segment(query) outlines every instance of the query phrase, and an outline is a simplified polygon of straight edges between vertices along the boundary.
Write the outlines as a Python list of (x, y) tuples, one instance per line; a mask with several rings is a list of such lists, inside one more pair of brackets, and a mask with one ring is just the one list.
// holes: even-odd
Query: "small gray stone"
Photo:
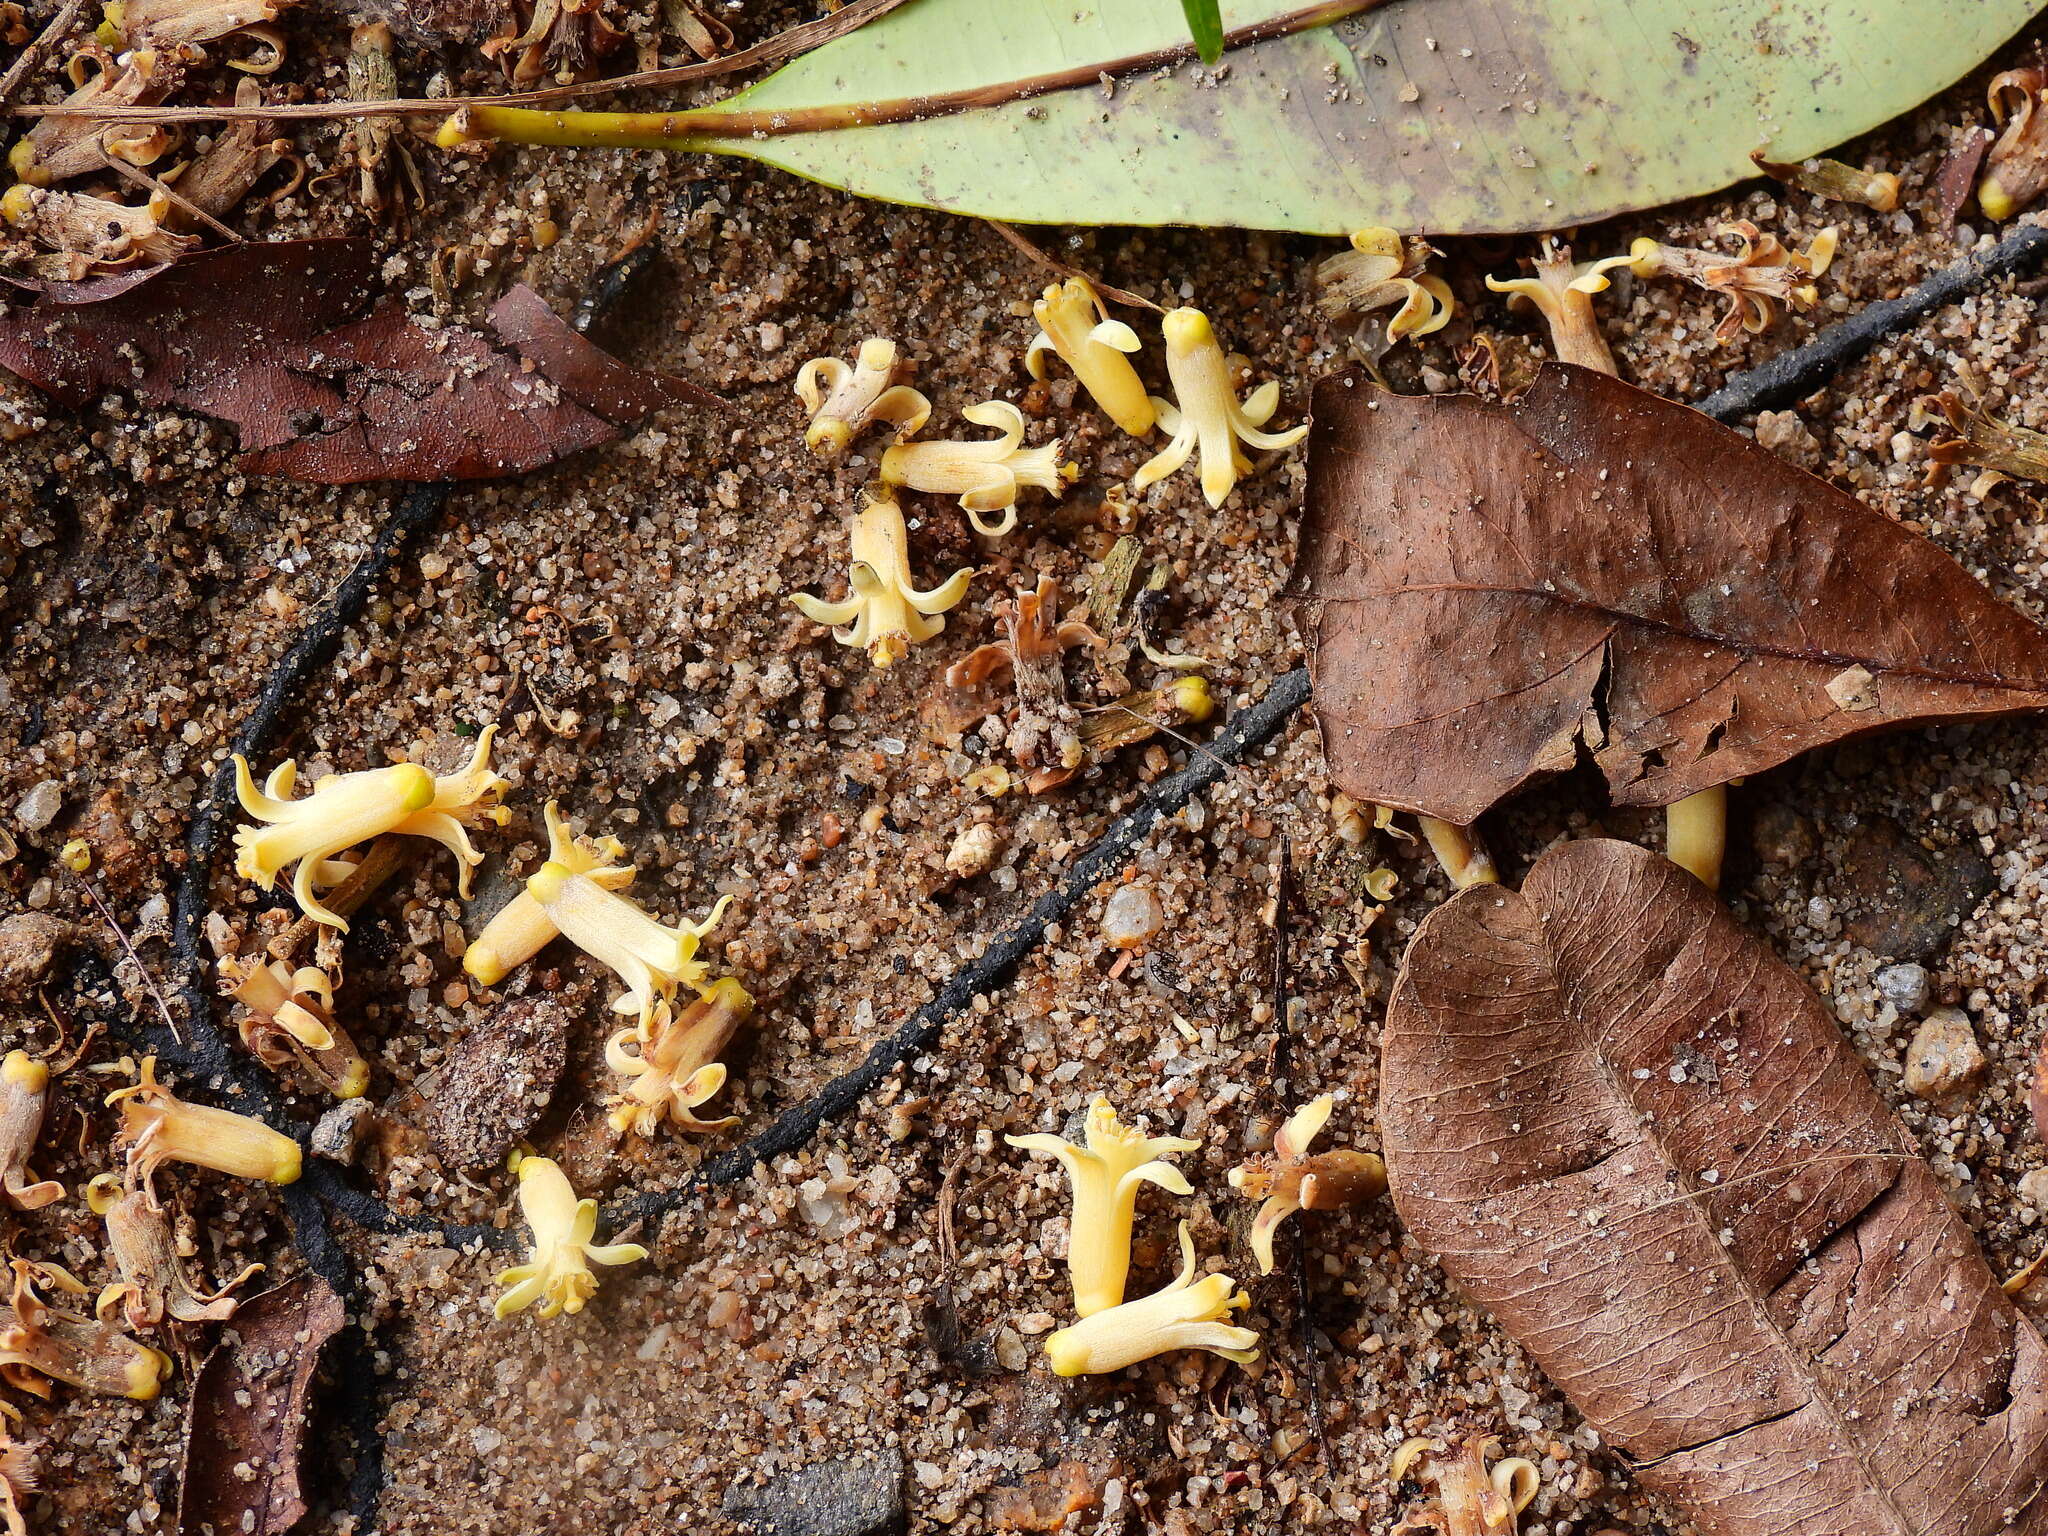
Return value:
[(1880, 996), (1902, 1014), (1917, 1014), (1925, 1008), (1929, 997), (1929, 976), (1925, 968), (1919, 964), (1903, 963), (1884, 967), (1876, 973), (1875, 984)]
[(361, 1141), (373, 1114), (373, 1107), (368, 1099), (357, 1098), (340, 1102), (324, 1113), (316, 1124), (310, 1139), (311, 1150), (317, 1155), (342, 1164), (351, 1164), (356, 1160)]
[(41, 831), (55, 819), (62, 807), (61, 785), (55, 780), (38, 781), (23, 797), (16, 807), (16, 815), (22, 825), (30, 831)]
[(1865, 819), (1839, 850), (1829, 892), (1847, 940), (1876, 955), (1923, 964), (1941, 954), (1955, 925), (1970, 915), (1996, 882), (1989, 862), (1976, 847), (1964, 842), (1937, 852), (1926, 849), (1895, 822), (1878, 816)]
[(815, 1463), (760, 1484), (731, 1484), (722, 1498), (722, 1511), (752, 1536), (883, 1536), (904, 1530), (907, 1520), (904, 1498), (905, 1470), (900, 1450), (873, 1456), (852, 1456)]

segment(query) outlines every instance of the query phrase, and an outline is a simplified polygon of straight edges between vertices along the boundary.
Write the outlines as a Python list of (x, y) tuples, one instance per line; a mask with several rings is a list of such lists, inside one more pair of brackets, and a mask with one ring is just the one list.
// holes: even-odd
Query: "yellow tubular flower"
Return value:
[(812, 451), (832, 456), (844, 451), (854, 437), (869, 423), (880, 420), (896, 427), (899, 442), (922, 427), (931, 412), (928, 399), (914, 388), (892, 383), (898, 357), (894, 341), (873, 337), (861, 344), (854, 366), (832, 357), (809, 360), (799, 371), (794, 388), (812, 418), (803, 441)]
[(1263, 1202), (1248, 1235), (1262, 1274), (1271, 1274), (1274, 1267), (1273, 1239), (1281, 1223), (1295, 1211), (1335, 1209), (1378, 1197), (1388, 1188), (1382, 1159), (1374, 1154), (1342, 1149), (1312, 1155), (1309, 1148), (1330, 1117), (1336, 1099), (1325, 1094), (1295, 1113), (1276, 1135), (1272, 1155), (1253, 1158), (1230, 1170), (1228, 1178), (1234, 1190)]
[(36, 1289), (41, 1283), (80, 1297), (87, 1289), (60, 1266), (14, 1260), (13, 1325), (0, 1328), (0, 1375), (16, 1388), (48, 1396), (43, 1380), (62, 1381), (90, 1392), (142, 1401), (154, 1399), (173, 1368), (170, 1357), (91, 1317), (48, 1305)]
[(568, 940), (612, 969), (629, 989), (612, 1003), (615, 1012), (637, 1014), (644, 1029), (658, 1000), (672, 996), (678, 985), (701, 989), (708, 966), (695, 958), (700, 940), (714, 928), (732, 898), (722, 896), (702, 924), (667, 927), (618, 892), (621, 873), (630, 879), (631, 871), (589, 867), (588, 858), (561, 817), (557, 803), (550, 800), (545, 811), (551, 846), (549, 860), (526, 881), (526, 892), (536, 902), (547, 922)]
[(1138, 1187), (1147, 1181), (1180, 1196), (1193, 1193), (1183, 1173), (1160, 1159), (1162, 1154), (1196, 1150), (1200, 1142), (1176, 1137), (1148, 1137), (1121, 1124), (1106, 1097), (1097, 1095), (1086, 1116), (1085, 1149), (1051, 1133), (1005, 1137), (1009, 1146), (1058, 1158), (1072, 1184), (1073, 1205), (1069, 1231), (1069, 1265), (1077, 1310), (1083, 1318), (1121, 1303), (1130, 1262), (1131, 1233)]
[(469, 842), (465, 829), (487, 821), (502, 828), (510, 819), (510, 811), (498, 803), (509, 782), (490, 768), (488, 760), (497, 728), (495, 723), (481, 730), (470, 760), (460, 771), (435, 777), (432, 801), (390, 829), (393, 833), (426, 837), (441, 843), (458, 859), (460, 895), (468, 899), (471, 873), (484, 859)]
[(85, 1193), (88, 1207), (106, 1223), (108, 1245), (125, 1280), (103, 1290), (94, 1309), (102, 1321), (111, 1321), (113, 1312), (120, 1311), (131, 1328), (153, 1328), (166, 1315), (186, 1324), (231, 1318), (239, 1303), (229, 1294), (264, 1268), (260, 1263), (248, 1266), (218, 1292), (209, 1295), (196, 1291), (187, 1280), (166, 1215), (141, 1190), (126, 1190), (117, 1174), (101, 1174), (88, 1183)]
[(919, 591), (913, 584), (909, 564), (907, 531), (901, 509), (893, 499), (878, 495), (850, 521), (849, 596), (840, 602), (827, 602), (807, 593), (791, 594), (791, 602), (814, 622), (834, 627), (834, 638), (842, 645), (866, 649), (874, 665), (884, 669), (905, 656), (910, 645), (930, 639), (945, 629), (943, 614), (963, 600), (973, 571), (964, 567), (931, 591)]
[[(902, 444), (885, 449), (879, 469), (883, 482), (937, 494), (957, 495), (976, 531), (986, 537), (1001, 537), (1016, 527), (1015, 503), (1021, 487), (1036, 487), (1058, 496), (1064, 484), (1078, 474), (1077, 465), (1060, 463), (1061, 440), (1028, 449), (1021, 447), (1026, 429), (1022, 411), (1012, 403), (991, 400), (968, 408), (962, 413), (969, 422), (998, 430), (998, 438), (979, 442), (933, 441)], [(999, 525), (985, 524), (980, 514), (1000, 511), (1005, 514)]]
[(506, 1269), (497, 1276), (497, 1283), (510, 1288), (494, 1304), (493, 1315), (500, 1320), (539, 1301), (541, 1320), (580, 1312), (598, 1287), (590, 1262), (613, 1267), (647, 1258), (647, 1249), (636, 1243), (593, 1245), (598, 1208), (595, 1199), (578, 1199), (557, 1162), (531, 1155), (518, 1162), (520, 1209), (533, 1234), (533, 1258), (527, 1263)]
[(1485, 280), (1490, 290), (1514, 295), (1531, 303), (1543, 316), (1550, 331), (1554, 354), (1561, 360), (1613, 375), (1617, 371), (1594, 315), (1591, 296), (1612, 286), (1604, 272), (1631, 263), (1632, 256), (1616, 256), (1580, 266), (1573, 263), (1570, 248), (1551, 239), (1545, 242), (1535, 264), (1535, 277), (1498, 280), (1490, 276)]
[(237, 794), (243, 810), (265, 825), (239, 827), (236, 832), (237, 874), (269, 892), (283, 868), (297, 864), (292, 891), (302, 911), (311, 919), (347, 932), (348, 922), (319, 903), (313, 886), (322, 865), (335, 854), (387, 832), (434, 802), (436, 781), (425, 769), (411, 763), (323, 778), (309, 797), (291, 799), (296, 782), (296, 763), (289, 759), (271, 773), (259, 793), (244, 757), (235, 754)]
[(1449, 323), (1456, 305), (1448, 285), (1440, 278), (1421, 272), (1432, 250), (1424, 240), (1405, 238), (1390, 228), (1376, 227), (1354, 232), (1350, 237), (1352, 249), (1326, 259), (1317, 269), (1321, 308), (1334, 317), (1360, 315), (1386, 308), (1397, 310), (1385, 327), (1389, 343), (1433, 333)]
[(1161, 1354), (1182, 1349), (1205, 1349), (1243, 1365), (1258, 1355), (1258, 1334), (1227, 1322), (1231, 1311), (1249, 1306), (1249, 1299), (1226, 1273), (1194, 1280), (1195, 1253), (1186, 1222), (1178, 1227), (1183, 1265), (1174, 1281), (1148, 1297), (1085, 1315), (1082, 1321), (1051, 1335), (1045, 1350), (1055, 1374), (1065, 1377), (1112, 1372)]
[(301, 1150), (297, 1142), (248, 1116), (180, 1100), (156, 1080), (153, 1055), (142, 1062), (138, 1083), (107, 1095), (106, 1104), (119, 1107), (122, 1119), (121, 1139), (128, 1148), (129, 1182), (148, 1188), (158, 1166), (173, 1160), (205, 1167), (236, 1177), (289, 1185), (301, 1172)]
[[(464, 953), (463, 970), (481, 985), (492, 987), (561, 934), (537, 899), (524, 889), (499, 910)], [(594, 840), (571, 838), (566, 846), (552, 845), (550, 859), (574, 876), (585, 876), (607, 889), (620, 893), (629, 888), (638, 870), (620, 862), (626, 858), (626, 849), (610, 836)]]
[(735, 1116), (706, 1122), (691, 1112), (714, 1096), (725, 1084), (728, 1069), (716, 1059), (740, 1024), (751, 1015), (754, 1000), (734, 978), (723, 978), (678, 1015), (666, 999), (657, 1005), (646, 1028), (629, 1027), (618, 1032), (606, 1043), (606, 1064), (632, 1081), (611, 1103), (608, 1118), (613, 1129), (651, 1136), (665, 1116), (683, 1130), (709, 1132), (737, 1122)]
[(1239, 403), (1231, 386), (1230, 369), (1207, 316), (1197, 308), (1181, 307), (1168, 312), (1162, 321), (1168, 369), (1178, 404), (1152, 399), (1160, 426), (1172, 436), (1171, 442), (1135, 474), (1132, 489), (1140, 491), (1182, 467), (1199, 448), (1201, 484), (1210, 506), (1219, 508), (1242, 476), (1251, 472), (1252, 464), (1239, 448), (1240, 442), (1265, 450), (1285, 449), (1301, 439), (1309, 429), (1304, 425), (1272, 435), (1260, 430), (1278, 406), (1279, 383), (1271, 380)]
[(0, 1201), (17, 1211), (34, 1211), (65, 1197), (65, 1186), (54, 1180), (38, 1181), (28, 1165), (43, 1127), (50, 1073), (46, 1065), (16, 1048), (0, 1062)]
[(1140, 351), (1141, 343), (1130, 325), (1109, 319), (1099, 296), (1085, 279), (1077, 276), (1046, 288), (1042, 297), (1033, 304), (1033, 314), (1041, 329), (1026, 349), (1026, 367), (1034, 379), (1045, 378), (1044, 352), (1050, 350), (1063, 359), (1099, 407), (1130, 435), (1143, 438), (1155, 423), (1155, 408), (1127, 355)]

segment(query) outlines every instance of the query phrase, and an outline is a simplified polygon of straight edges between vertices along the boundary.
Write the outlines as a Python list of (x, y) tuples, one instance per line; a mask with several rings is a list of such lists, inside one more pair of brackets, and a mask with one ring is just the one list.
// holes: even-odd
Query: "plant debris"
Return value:
[(303, 1274), (254, 1297), (238, 1309), (217, 1347), (199, 1368), (191, 1388), (177, 1525), (179, 1536), (238, 1533), (248, 1536), (282, 1536), (307, 1514), (299, 1475), (310, 1414), (309, 1394), (324, 1345), (347, 1323), (347, 1310), (339, 1296), (318, 1276)]
[[(1617, 803), (1656, 806), (1774, 766), (1810, 748), (1886, 727), (2002, 714), (2048, 706), (2048, 635), (1994, 598), (1937, 546), (1700, 414), (1587, 370), (1551, 365), (1517, 402), (1389, 395), (1348, 374), (1318, 385), (1299, 586), (1306, 593), (1316, 700), (1333, 779), (1356, 800), (1404, 807), (1464, 826), (1513, 790), (1591, 754)], [(1870, 675), (1846, 704), (1829, 687), (1857, 667)]]
[(1972, 1536), (2032, 1527), (2048, 1477), (2048, 1349), (2007, 1299), (1938, 1181), (1879, 1097), (1828, 1008), (1791, 968), (1670, 863), (1625, 843), (1591, 838), (1559, 844), (1537, 861), (1520, 893), (1490, 887), (1459, 894), (1421, 925), (1395, 987), (1385, 1040), (1380, 1116), (1392, 1193), (1409, 1232), (1532, 1354), (1610, 1444), (1632, 1457), (1644, 1485), (1713, 1536), (1837, 1536), (1846, 1530)]
[(458, 326), (426, 324), (391, 300), (356, 319), (372, 296), (375, 250), (367, 240), (312, 240), (245, 244), (191, 256), (144, 278), (47, 288), (39, 302), (12, 306), (0, 318), (0, 362), (68, 407), (81, 410), (109, 391), (128, 391), (147, 404), (199, 411), (231, 422), (240, 429), (243, 470), (329, 484), (398, 479), (474, 479), (519, 474), (615, 437), (661, 404), (702, 406), (716, 399), (686, 383), (632, 371), (577, 336), (532, 293), (516, 286), (491, 312), (499, 343)]

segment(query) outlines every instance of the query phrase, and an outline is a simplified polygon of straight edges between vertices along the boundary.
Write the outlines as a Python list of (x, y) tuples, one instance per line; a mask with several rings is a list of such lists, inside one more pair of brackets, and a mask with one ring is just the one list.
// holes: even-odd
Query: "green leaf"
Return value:
[(1181, 0), (1187, 26), (1201, 60), (1206, 66), (1213, 66), (1220, 61), (1224, 48), (1224, 37), (1218, 0)]
[[(1220, 81), (1188, 59), (1186, 21), (1176, 0), (918, 0), (808, 55), (712, 110), (667, 115), (686, 137), (629, 139), (745, 155), (866, 196), (1023, 222), (1218, 225), (1340, 234), (1369, 224), (1446, 234), (1558, 228), (1711, 191), (1753, 175), (1752, 150), (1784, 162), (1813, 156), (1902, 112), (1966, 74), (2042, 8), (2044, 0), (1405, 0), (1230, 48)], [(792, 133), (810, 120), (845, 121), (856, 104), (882, 104), (877, 116), (931, 110), (931, 96), (966, 92), (996, 104), (858, 127)], [(1301, 1), (1227, 0), (1221, 18), (1234, 39), (1250, 25), (1303, 16)], [(1122, 73), (1106, 88), (1096, 71), (1161, 51), (1183, 60)], [(1017, 100), (1015, 82), (1055, 74), (1086, 83)]]

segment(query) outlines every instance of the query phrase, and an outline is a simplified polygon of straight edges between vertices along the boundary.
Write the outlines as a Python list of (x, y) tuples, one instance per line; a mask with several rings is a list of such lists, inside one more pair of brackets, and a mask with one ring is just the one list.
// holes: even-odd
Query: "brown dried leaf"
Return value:
[(565, 1066), (571, 1021), (568, 1009), (545, 995), (511, 999), (460, 1041), (420, 1091), (427, 1104), (421, 1124), (453, 1167), (468, 1170), (496, 1162), (541, 1119), (554, 1099)]
[[(1808, 749), (1887, 727), (1996, 715), (2048, 706), (2048, 634), (1998, 602), (1940, 549), (1708, 417), (1598, 373), (1553, 363), (1518, 401), (1496, 404), (1469, 396), (1407, 397), (1376, 390), (1353, 373), (1317, 385), (1301, 569), (1315, 698), (1334, 781), (1355, 799), (1420, 811), (1463, 826), (1524, 783), (1592, 756), (1619, 804), (1656, 805), (1777, 765)], [(1829, 687), (1858, 666), (1872, 677), (1846, 708)]]
[(309, 1415), (308, 1393), (324, 1344), (346, 1324), (347, 1312), (340, 1298), (317, 1275), (303, 1274), (242, 1304), (194, 1379), (189, 1410), (177, 1529), (179, 1536), (205, 1536), (206, 1532), (282, 1536), (307, 1513), (298, 1475)]
[(717, 398), (683, 383), (639, 373), (580, 338), (531, 291), (515, 287), (492, 313), (502, 347), (467, 329), (421, 322), (392, 301), (356, 319), (372, 296), (376, 255), (368, 240), (243, 243), (172, 264), (153, 280), (124, 286), (79, 284), (0, 314), (0, 363), (67, 405), (80, 409), (110, 390), (127, 391), (149, 404), (197, 410), (238, 425), (246, 471), (338, 485), (370, 480), (486, 478), (521, 473), (620, 435), (620, 428), (666, 403), (713, 404)]
[(1395, 988), (1384, 1044), (1380, 1119), (1393, 1194), (1403, 1220), (1457, 1283), (1521, 1341), (1612, 1446), (1634, 1459), (1643, 1485), (1684, 1512), (1705, 1536), (1970, 1536), (2048, 1530), (2048, 1347), (2015, 1310), (1818, 997), (1695, 881), (1661, 858), (1621, 842), (1586, 839), (1557, 846), (1535, 864), (1521, 893), (1481, 886), (1456, 895), (1418, 930)]

